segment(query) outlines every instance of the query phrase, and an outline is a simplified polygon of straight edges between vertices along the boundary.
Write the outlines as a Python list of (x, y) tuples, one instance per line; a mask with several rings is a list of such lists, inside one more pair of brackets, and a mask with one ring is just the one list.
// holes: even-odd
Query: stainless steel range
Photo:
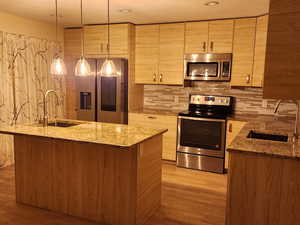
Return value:
[(191, 94), (189, 100), (189, 111), (179, 113), (178, 118), (177, 150), (177, 166), (182, 167), (220, 173), (224, 173), (225, 152), (226, 140), (226, 125), (227, 117), (232, 111), (233, 98), (229, 96), (212, 96), (195, 94)]

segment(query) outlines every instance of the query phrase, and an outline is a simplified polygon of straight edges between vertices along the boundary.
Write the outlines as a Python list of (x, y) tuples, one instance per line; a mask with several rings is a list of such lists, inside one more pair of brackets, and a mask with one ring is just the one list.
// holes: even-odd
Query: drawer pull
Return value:
[(159, 81), (162, 82), (163, 80), (163, 74), (160, 74)]
[(212, 40), (210, 46), (211, 51), (215, 50), (214, 49), (214, 42)]
[(232, 133), (232, 123), (230, 123), (229, 126), (229, 132)]
[(157, 119), (157, 118), (152, 116), (148, 116), (148, 119)]
[(153, 82), (156, 82), (156, 73), (154, 73), (153, 76)]
[(251, 77), (249, 73), (246, 77), (246, 83), (249, 84), (251, 80)]
[(203, 52), (206, 52), (206, 42), (203, 42)]

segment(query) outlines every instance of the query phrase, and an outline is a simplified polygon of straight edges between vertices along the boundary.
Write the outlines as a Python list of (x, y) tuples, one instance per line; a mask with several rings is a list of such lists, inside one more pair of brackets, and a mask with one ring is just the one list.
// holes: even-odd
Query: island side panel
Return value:
[(157, 135), (145, 141), (138, 145), (138, 174), (137, 205), (137, 224), (140, 225), (144, 224), (161, 206), (161, 197), (162, 163), (162, 135)]
[(300, 161), (295, 159), (289, 159), (276, 157), (260, 154), (242, 152), (234, 151), (230, 151), (230, 159), (228, 183), (228, 197), (227, 202), (226, 225), (254, 225), (296, 225), (300, 220), (300, 202), (298, 197), (300, 194)]
[(107, 224), (120, 225), (136, 225), (137, 168), (137, 145), (129, 149), (97, 144), (84, 143), (30, 136), (17, 135), (14, 139), (15, 144), (16, 164), (16, 182), (17, 202), (22, 203), (95, 221)]

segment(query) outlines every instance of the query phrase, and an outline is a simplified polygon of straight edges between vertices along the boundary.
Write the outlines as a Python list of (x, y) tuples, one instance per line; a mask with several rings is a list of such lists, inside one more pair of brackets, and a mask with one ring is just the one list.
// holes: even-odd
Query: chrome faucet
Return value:
[[(43, 97), (43, 126), (47, 126), (48, 124), (48, 119), (47, 104), (47, 98), (50, 93), (54, 93), (56, 97), (56, 106), (60, 105), (59, 104), (59, 98), (55, 90), (47, 90)], [(57, 110), (56, 108), (56, 113), (55, 117), (57, 117)]]
[[(293, 141), (295, 141), (299, 139), (299, 127), (300, 111), (300, 104), (299, 102), (295, 100), (290, 100), (297, 106), (296, 117), (294, 131), (293, 137)], [(274, 113), (277, 113), (278, 110), (280, 105), (283, 101), (284, 100), (279, 100), (276, 104), (275, 108)]]

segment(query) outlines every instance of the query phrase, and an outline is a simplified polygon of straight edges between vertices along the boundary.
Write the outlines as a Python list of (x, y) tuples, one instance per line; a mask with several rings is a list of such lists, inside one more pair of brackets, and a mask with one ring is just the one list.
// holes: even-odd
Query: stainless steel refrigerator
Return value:
[(76, 90), (77, 106), (76, 108), (78, 120), (92, 121), (127, 124), (128, 122), (128, 60), (121, 58), (114, 58), (113, 60), (120, 76), (116, 77), (101, 77), (99, 73), (101, 67), (105, 60), (106, 59), (88, 59), (89, 65), (90, 63), (92, 73), (90, 76), (82, 77), (76, 76)]

